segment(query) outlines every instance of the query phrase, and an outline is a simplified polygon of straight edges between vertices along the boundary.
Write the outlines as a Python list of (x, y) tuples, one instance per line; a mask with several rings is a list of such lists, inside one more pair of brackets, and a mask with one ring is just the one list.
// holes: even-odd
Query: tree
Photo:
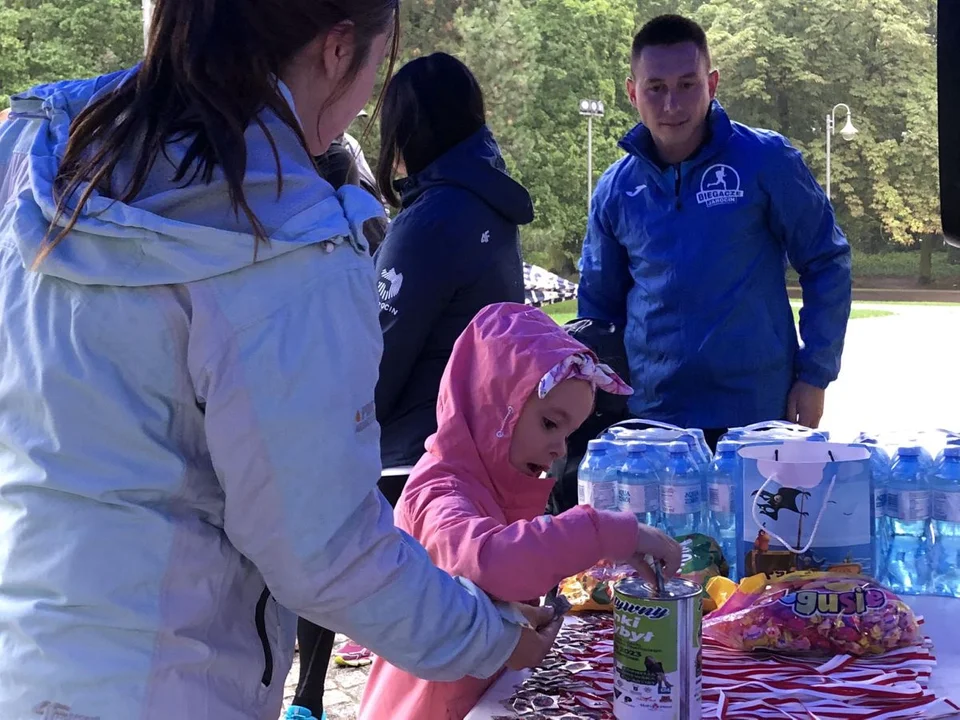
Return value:
[(833, 155), (834, 197), (841, 223), (853, 243), (870, 252), (890, 244), (909, 245), (940, 232), (937, 157), (935, 36), (934, 3), (930, 0), (818, 0), (708, 0), (695, 13), (707, 29), (722, 78), (720, 96), (737, 120), (785, 133), (804, 153), (808, 163), (822, 179), (825, 165), (824, 117), (838, 101), (852, 106), (859, 133), (853, 143), (836, 145)]
[(65, 79), (98, 75), (135, 64), (142, 54), (142, 20), (140, 0), (4, 0), (0, 10), (0, 106), (7, 106), (10, 94), (37, 84)]

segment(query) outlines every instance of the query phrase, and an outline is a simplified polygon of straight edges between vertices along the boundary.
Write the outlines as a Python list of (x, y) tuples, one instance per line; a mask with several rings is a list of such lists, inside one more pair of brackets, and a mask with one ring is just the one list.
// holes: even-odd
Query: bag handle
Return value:
[[(761, 486), (754, 497), (751, 509), (752, 518), (758, 528), (762, 528), (771, 536), (778, 541), (789, 551), (797, 555), (801, 555), (809, 550), (813, 545), (818, 529), (828, 505), (836, 482), (837, 473), (834, 472), (810, 536), (806, 545), (801, 550), (794, 547), (773, 530), (764, 527), (758, 515), (758, 501), (770, 483), (776, 480), (779, 485), (779, 479), (775, 471)], [(788, 487), (781, 484), (780, 487)]]
[(746, 431), (767, 431), (777, 429), (783, 429), (801, 433), (811, 433), (812, 429), (784, 420), (774, 420), (772, 421), (759, 422), (740, 428)]
[(618, 427), (629, 427), (640, 425), (649, 427), (682, 432), (686, 432), (686, 429), (668, 423), (652, 420), (637, 418), (633, 418), (615, 423), (602, 432), (607, 432), (612, 429)]

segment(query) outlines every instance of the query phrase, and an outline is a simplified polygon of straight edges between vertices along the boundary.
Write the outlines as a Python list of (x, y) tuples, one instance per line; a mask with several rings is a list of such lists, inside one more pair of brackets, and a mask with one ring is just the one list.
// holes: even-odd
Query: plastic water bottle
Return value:
[(960, 597), (960, 446), (948, 446), (943, 453), (943, 460), (932, 481), (933, 558), (932, 591), (937, 594), (953, 597)]
[(890, 458), (884, 449), (872, 441), (863, 443), (870, 453), (870, 463), (873, 480), (874, 494), (874, 528), (875, 544), (874, 567), (873, 576), (877, 578), (884, 577), (886, 561), (888, 553), (888, 531), (886, 519), (886, 493), (890, 478)]
[(672, 537), (705, 532), (705, 504), (703, 475), (691, 455), (688, 443), (681, 441), (669, 444), (669, 459), (661, 474), (660, 502), (664, 531)]
[(687, 431), (692, 434), (696, 440), (699, 454), (703, 457), (706, 466), (709, 466), (712, 462), (714, 458), (709, 446), (706, 441), (704, 430), (697, 428), (694, 428)]
[(610, 442), (602, 440), (593, 440), (588, 443), (588, 449), (578, 470), (578, 504), (590, 505), (599, 510), (617, 510), (617, 478), (618, 468), (615, 462), (614, 447)]
[(888, 548), (885, 577), (888, 585), (897, 593), (921, 594), (926, 591), (929, 581), (929, 558), (928, 547), (931, 506), (930, 478), (925, 468), (922, 448), (915, 446), (900, 447), (892, 468), (885, 495), (885, 508)]
[(626, 447), (626, 457), (619, 471), (618, 498), (619, 510), (626, 512), (632, 512), (640, 522), (653, 527), (660, 527), (661, 522), (660, 505), (660, 479), (654, 466), (647, 457), (648, 451), (647, 445), (641, 442), (629, 442)]
[(738, 447), (736, 443), (728, 441), (720, 441), (717, 447), (717, 452), (707, 477), (707, 499), (710, 534), (717, 540), (728, 563), (730, 577), (738, 578), (738, 560), (737, 504), (743, 499), (738, 479), (736, 451)]

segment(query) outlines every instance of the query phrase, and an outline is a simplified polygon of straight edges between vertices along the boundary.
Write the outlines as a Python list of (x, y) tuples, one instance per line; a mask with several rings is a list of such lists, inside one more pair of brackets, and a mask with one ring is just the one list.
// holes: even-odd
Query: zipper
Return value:
[(678, 163), (675, 167), (676, 178), (675, 181), (675, 207), (677, 211), (682, 210), (681, 191), (682, 180), (681, 171), (682, 165)]
[(258, 601), (255, 614), (255, 622), (257, 631), (262, 647), (264, 659), (264, 671), (261, 680), (263, 687), (270, 687), (272, 680), (274, 659), (266, 629), (265, 614), (267, 602), (270, 597), (270, 593), (269, 589), (265, 588)]

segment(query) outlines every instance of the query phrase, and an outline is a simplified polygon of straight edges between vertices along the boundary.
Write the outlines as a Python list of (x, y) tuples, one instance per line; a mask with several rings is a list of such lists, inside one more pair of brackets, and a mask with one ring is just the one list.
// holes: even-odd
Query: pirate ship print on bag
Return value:
[(742, 447), (739, 454), (743, 485), (740, 544), (744, 577), (760, 573), (776, 576), (800, 570), (837, 570), (871, 572), (874, 545), (872, 477), (867, 449), (859, 445), (785, 440)]

